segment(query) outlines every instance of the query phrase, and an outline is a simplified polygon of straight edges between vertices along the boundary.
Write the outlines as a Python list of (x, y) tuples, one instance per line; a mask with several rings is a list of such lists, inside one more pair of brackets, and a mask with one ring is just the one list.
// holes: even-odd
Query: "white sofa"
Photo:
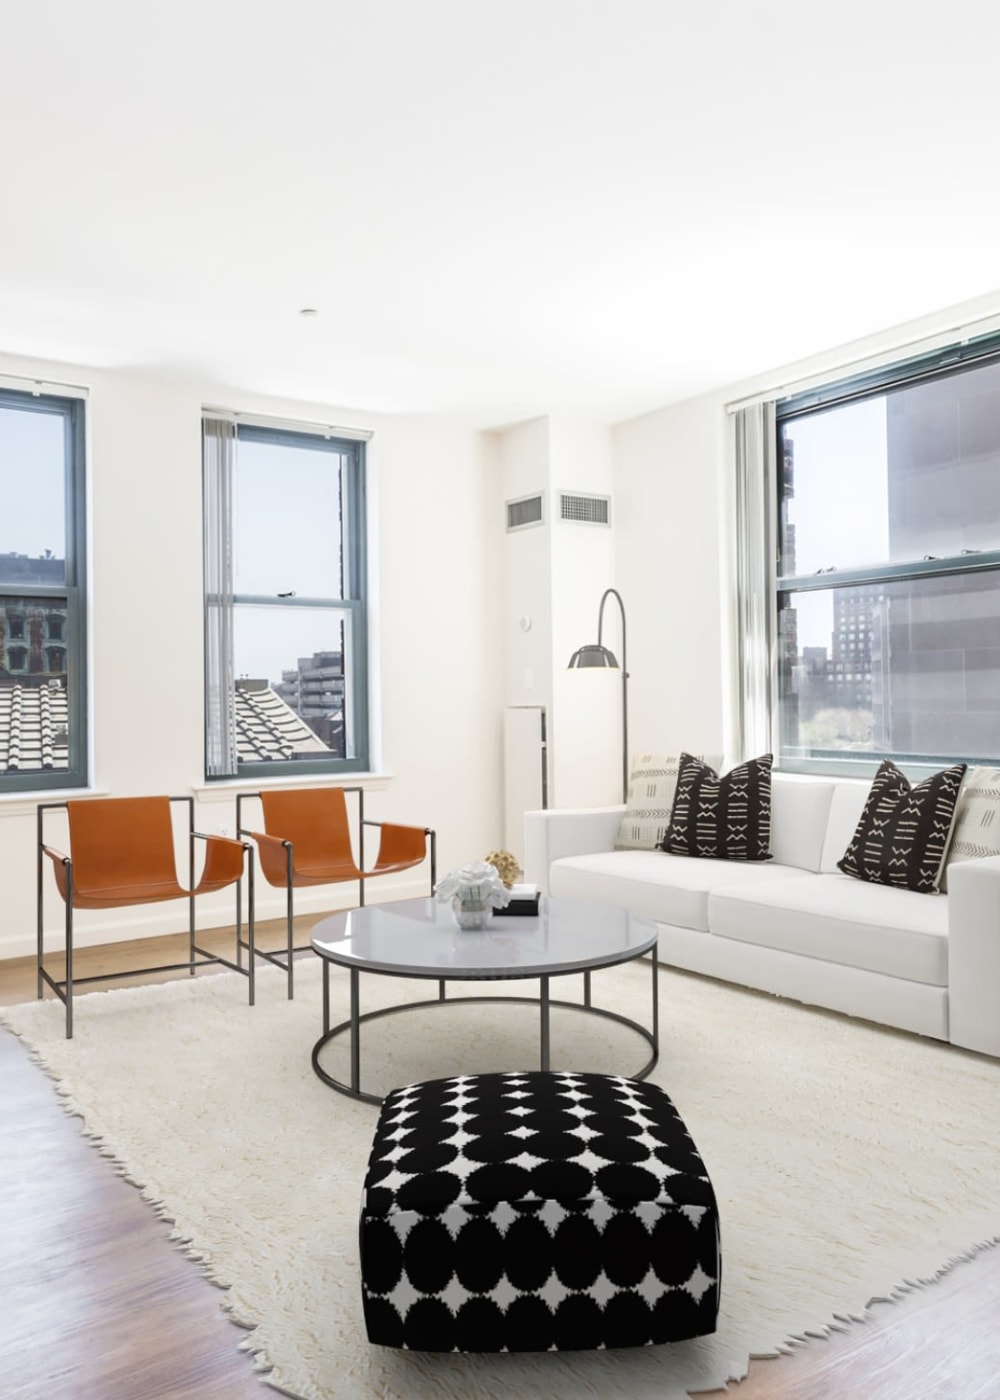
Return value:
[(1000, 856), (949, 864), (947, 894), (931, 895), (862, 882), (835, 869), (857, 826), (868, 791), (867, 783), (773, 774), (771, 861), (758, 864), (672, 855), (657, 851), (613, 849), (624, 807), (526, 812), (524, 877), (552, 895), (591, 899), (625, 907), (659, 924), (658, 957), (664, 963), (935, 1038), (1000, 1058)]

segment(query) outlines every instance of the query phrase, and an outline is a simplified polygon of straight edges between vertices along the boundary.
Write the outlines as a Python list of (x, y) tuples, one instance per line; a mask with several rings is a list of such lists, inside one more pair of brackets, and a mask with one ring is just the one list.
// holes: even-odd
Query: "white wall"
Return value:
[(619, 425), (614, 431), (617, 571), (629, 621), (630, 747), (633, 752), (720, 752), (723, 746), (725, 673), (722, 664), (722, 581), (720, 571), (726, 423), (720, 399), (713, 396), (689, 401)]
[[(488, 435), (440, 419), (379, 417), (332, 406), (273, 399), (213, 385), (129, 372), (99, 371), (0, 356), (0, 372), (88, 386), (90, 506), (93, 788), (115, 796), (147, 793), (196, 794), (198, 826), (213, 831), (234, 824), (234, 788), (203, 783), (200, 416), (205, 403), (288, 419), (370, 429), (374, 484), (375, 663), (381, 700), (380, 750), (385, 778), (372, 782), (366, 815), (435, 827), (440, 872), (484, 854), (502, 838), (501, 725), (502, 684), (499, 649), (498, 544), (488, 525), (501, 503), (495, 441)], [(0, 958), (30, 954), (35, 945), (35, 798), (19, 795), (0, 799)], [(80, 944), (182, 928), (187, 910), (181, 903), (78, 916)], [(369, 898), (425, 893), (423, 870), (373, 883)], [(330, 908), (353, 901), (354, 888), (302, 891), (297, 908)], [(201, 923), (232, 922), (233, 900), (225, 895), (204, 903)], [(259, 916), (280, 917), (284, 896), (259, 882)], [(63, 909), (50, 885), (47, 926), (58, 928)]]
[[(551, 548), (549, 478), (549, 420), (541, 418), (512, 426), (495, 437), (502, 492), (495, 534), (502, 550), (501, 629), (505, 705), (512, 706), (539, 706), (551, 709), (552, 634), (551, 623)], [(507, 532), (504, 502), (538, 494), (543, 495), (543, 523)]]
[[(505, 703), (511, 706), (544, 706), (547, 715), (549, 805), (585, 807), (621, 799), (621, 673), (568, 670), (569, 657), (581, 644), (597, 641), (598, 604), (603, 590), (614, 583), (614, 529), (558, 519), (560, 491), (611, 496), (613, 488), (610, 432), (605, 428), (571, 419), (545, 417), (509, 427), (496, 435), (505, 501), (540, 492), (543, 498), (543, 524), (502, 534), (502, 573)], [(612, 605), (607, 614), (605, 640), (613, 649), (619, 636), (617, 614)], [(521, 817), (508, 811), (508, 827)]]
[[(553, 719), (551, 739), (554, 804), (565, 807), (612, 804), (622, 800), (622, 696), (621, 671), (567, 668), (570, 657), (580, 646), (597, 642), (599, 603), (606, 589), (615, 585), (615, 503), (610, 431), (585, 422), (558, 417), (551, 421), (551, 473), (553, 490), (552, 571)], [(556, 519), (560, 493), (612, 496), (611, 527)], [(620, 616), (613, 598), (605, 608), (602, 641), (621, 662)]]

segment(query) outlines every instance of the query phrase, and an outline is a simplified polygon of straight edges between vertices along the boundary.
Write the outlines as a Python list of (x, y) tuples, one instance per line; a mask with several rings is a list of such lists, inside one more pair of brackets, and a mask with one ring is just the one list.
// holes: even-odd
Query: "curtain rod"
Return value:
[(980, 328), (976, 334), (986, 334), (992, 329), (1000, 329), (1000, 311), (994, 311), (926, 335), (899, 341), (866, 357), (845, 359), (800, 379), (776, 382), (750, 395), (729, 401), (725, 405), (726, 412), (732, 414), (754, 405), (806, 392), (810, 389), (824, 386), (843, 373), (859, 373), (891, 364), (900, 352), (920, 346), (930, 352), (955, 342), (964, 343), (972, 338), (972, 327)]
[(265, 428), (286, 428), (290, 430), (368, 442), (373, 436), (373, 430), (343, 427), (309, 420), (244, 412), (203, 404), (202, 414), (239, 424)]
[(86, 399), (90, 391), (88, 386), (33, 376), (16, 374), (0, 371), (0, 387), (22, 390), (26, 389), (36, 396), (53, 393)]

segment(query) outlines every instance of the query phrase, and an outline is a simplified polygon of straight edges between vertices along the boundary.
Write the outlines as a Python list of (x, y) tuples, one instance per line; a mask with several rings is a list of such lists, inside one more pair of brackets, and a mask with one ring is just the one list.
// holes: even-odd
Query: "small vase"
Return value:
[(467, 930), (482, 930), (486, 925), (490, 910), (487, 904), (480, 902), (463, 903), (457, 897), (452, 900), (452, 911), (455, 922), (460, 929)]

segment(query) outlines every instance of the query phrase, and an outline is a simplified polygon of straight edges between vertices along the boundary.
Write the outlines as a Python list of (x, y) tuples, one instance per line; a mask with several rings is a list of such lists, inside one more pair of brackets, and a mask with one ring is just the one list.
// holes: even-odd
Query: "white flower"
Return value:
[(496, 908), (504, 908), (510, 901), (510, 892), (503, 883), (495, 866), (486, 862), (480, 861), (465, 866), (443, 877), (434, 887), (434, 891), (440, 902), (456, 898), (463, 904), (476, 904)]

